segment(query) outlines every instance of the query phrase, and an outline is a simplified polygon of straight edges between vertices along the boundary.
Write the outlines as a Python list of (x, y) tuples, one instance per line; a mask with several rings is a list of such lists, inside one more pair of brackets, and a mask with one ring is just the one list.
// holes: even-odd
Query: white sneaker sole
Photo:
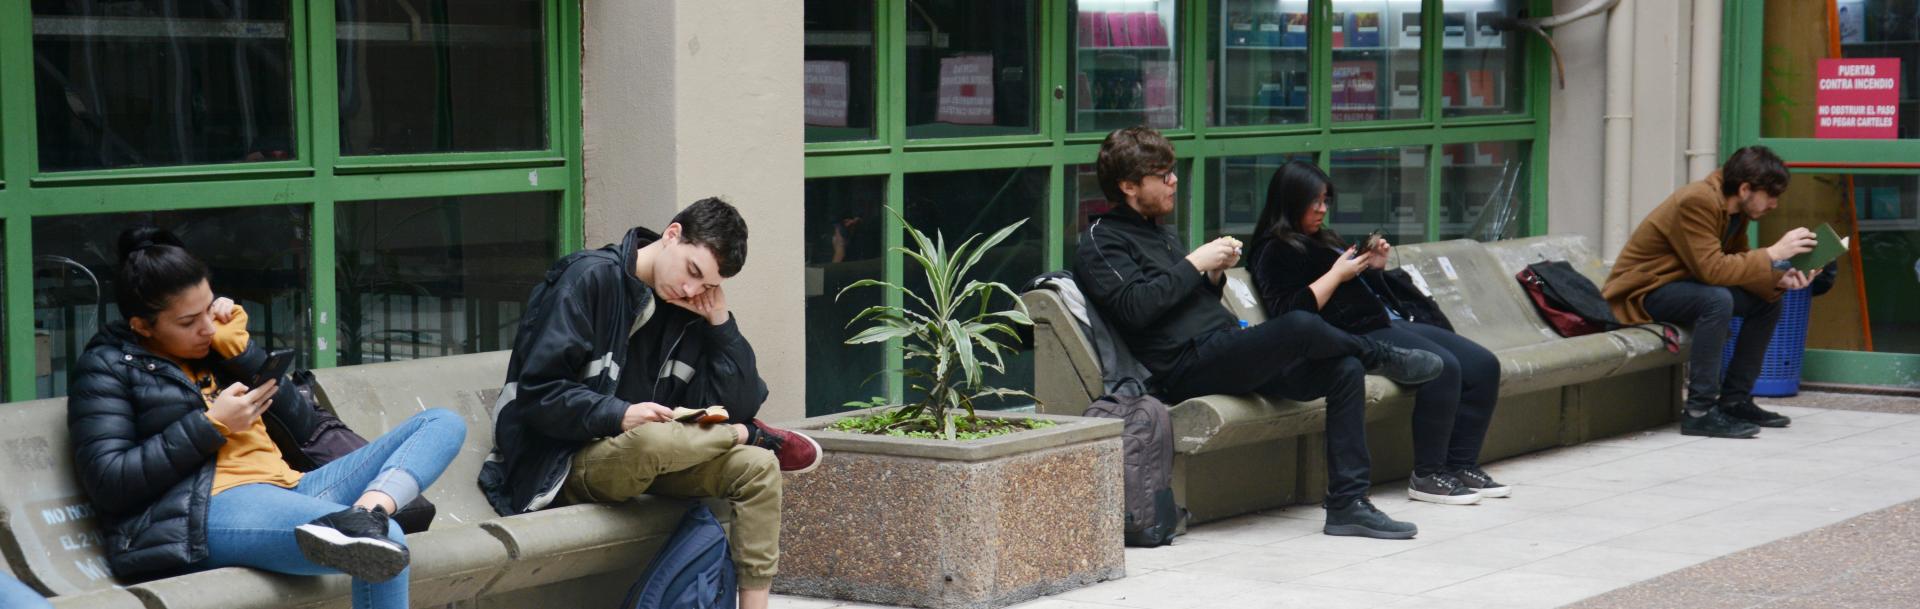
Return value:
[(1476, 493), (1485, 498), (1506, 498), (1511, 496), (1511, 486), (1503, 486), (1498, 488), (1492, 488), (1476, 489)]
[(1441, 495), (1422, 492), (1410, 488), (1408, 492), (1409, 498), (1414, 500), (1447, 505), (1470, 505), (1478, 503), (1482, 496), (1479, 492), (1465, 495)]
[(330, 527), (305, 524), (296, 527), (296, 541), (303, 555), (317, 565), (338, 570), (353, 577), (376, 583), (392, 579), (408, 566), (410, 560), (409, 553), (404, 547), (389, 540), (352, 537)]
[(794, 436), (804, 439), (812, 446), (815, 456), (813, 462), (804, 468), (781, 472), (785, 474), (803, 474), (816, 470), (825, 457), (824, 451), (820, 445), (812, 438), (804, 434), (795, 433)]

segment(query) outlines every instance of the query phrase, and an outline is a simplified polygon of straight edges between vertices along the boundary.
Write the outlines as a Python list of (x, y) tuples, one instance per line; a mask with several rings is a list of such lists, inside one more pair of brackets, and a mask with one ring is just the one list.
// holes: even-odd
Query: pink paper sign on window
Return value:
[(990, 125), (994, 123), (993, 112), (994, 89), (993, 74), (993, 58), (989, 55), (964, 55), (941, 59), (936, 121), (957, 124)]
[(1816, 120), (1815, 137), (1822, 139), (1893, 139), (1898, 137), (1900, 60), (1896, 58), (1844, 58), (1818, 60), (1816, 88)]
[(809, 60), (804, 62), (805, 87), (805, 125), (844, 127), (848, 126), (849, 72), (848, 62), (835, 60)]

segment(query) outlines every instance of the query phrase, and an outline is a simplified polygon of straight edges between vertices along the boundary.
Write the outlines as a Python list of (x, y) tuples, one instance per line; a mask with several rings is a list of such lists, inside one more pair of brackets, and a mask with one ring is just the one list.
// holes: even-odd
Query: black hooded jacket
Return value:
[(1094, 217), (1092, 225), (1080, 238), (1075, 275), (1090, 301), (1115, 325), (1122, 341), (1154, 375), (1172, 375), (1191, 363), (1195, 339), (1209, 333), (1238, 328), (1237, 320), (1220, 302), (1223, 286), (1212, 282), (1186, 259), (1187, 252), (1168, 230), (1122, 204), (1112, 211)]
[(754, 353), (732, 318), (717, 327), (691, 311), (656, 300), (652, 288), (633, 275), (636, 251), (660, 238), (650, 230), (635, 228), (617, 245), (573, 253), (553, 265), (529, 296), (494, 416), (495, 446), (481, 472), (478, 484), (500, 516), (535, 511), (552, 505), (569, 471), (572, 455), (590, 442), (623, 433), (622, 420), (629, 404), (652, 401), (671, 407), (726, 406), (734, 421), (750, 421), (769, 394), (757, 370)]

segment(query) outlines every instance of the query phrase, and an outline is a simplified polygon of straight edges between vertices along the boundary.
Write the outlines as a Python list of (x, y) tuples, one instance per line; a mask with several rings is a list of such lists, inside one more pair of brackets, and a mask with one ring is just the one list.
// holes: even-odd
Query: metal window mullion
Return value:
[(6, 365), (6, 401), (32, 400), (36, 397), (36, 363), (38, 357), (34, 341), (31, 225), (29, 219), (22, 214), (8, 217), (5, 223), (5, 262), (4, 269), (6, 319), (5, 323)]
[[(895, 250), (903, 245), (905, 227), (899, 215), (891, 213), (883, 215), (883, 247), (887, 253), (883, 258), (883, 280), (897, 286), (904, 286), (905, 258)], [(891, 339), (885, 343), (884, 365), (886, 384), (886, 394), (890, 403), (899, 404), (905, 400), (904, 353), (901, 339)], [(896, 210), (904, 215), (904, 173), (896, 170), (888, 175), (886, 202)], [(898, 290), (888, 289), (884, 291), (883, 304), (896, 308), (905, 306), (904, 294)]]
[(1441, 220), (1443, 211), (1441, 200), (1443, 184), (1440, 160), (1441, 144), (1428, 144), (1425, 159), (1427, 170), (1427, 200), (1424, 235), (1423, 239), (1428, 242), (1439, 241)]
[(560, 117), (548, 137), (564, 152), (566, 169), (566, 189), (560, 198), (559, 220), (556, 224), (560, 233), (556, 241), (556, 257), (582, 248), (584, 243), (584, 186), (583, 155), (580, 52), (582, 31), (579, 2), (553, 0), (549, 5), (549, 20), (559, 23), (552, 42), (548, 45), (549, 53), (558, 55), (559, 67), (549, 81), (559, 90), (558, 105), (549, 109), (549, 113)]
[(338, 365), (338, 317), (336, 220), (337, 212), (335, 169), (340, 158), (339, 101), (336, 0), (310, 0), (307, 6), (306, 78), (309, 95), (305, 101), (307, 131), (310, 135), (309, 157), (315, 169), (309, 192), (311, 202), (313, 311), (310, 320), (312, 330), (313, 368), (332, 367)]
[(1312, 74), (1309, 98), (1311, 123), (1319, 128), (1323, 135), (1329, 134), (1332, 126), (1331, 97), (1331, 0), (1312, 0), (1309, 9), (1312, 25), (1309, 29), (1310, 70)]
[(9, 190), (25, 188), (34, 169), (35, 149), (34, 86), (32, 64), (31, 3), (23, 2), (0, 3), (0, 83), (7, 83), (0, 87), (0, 180), (6, 183)]

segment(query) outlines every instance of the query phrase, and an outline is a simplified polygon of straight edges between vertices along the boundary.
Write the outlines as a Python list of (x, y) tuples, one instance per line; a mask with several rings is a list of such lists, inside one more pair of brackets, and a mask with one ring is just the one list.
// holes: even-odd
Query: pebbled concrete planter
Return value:
[(868, 413), (871, 409), (808, 419), (794, 426), (816, 437), (828, 455), (817, 471), (785, 479), (781, 562), (774, 591), (785, 594), (937, 609), (991, 609), (1124, 576), (1121, 421), (1067, 416), (984, 413), (980, 415), (1046, 419), (1060, 425), (982, 440), (950, 442), (822, 431), (837, 419)]

